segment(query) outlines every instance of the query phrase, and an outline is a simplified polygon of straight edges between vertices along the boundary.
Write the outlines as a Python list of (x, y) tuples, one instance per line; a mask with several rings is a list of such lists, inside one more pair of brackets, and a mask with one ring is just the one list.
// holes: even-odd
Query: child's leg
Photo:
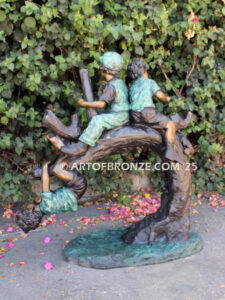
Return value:
[(166, 140), (167, 148), (165, 155), (166, 158), (173, 161), (177, 161), (181, 163), (183, 163), (183, 161), (176, 152), (175, 150), (174, 139), (175, 141), (176, 128), (175, 124), (171, 121), (169, 121), (166, 126), (166, 131), (165, 136)]
[(150, 127), (162, 129), (166, 130), (165, 136), (166, 144), (166, 149), (165, 158), (166, 158), (173, 161), (177, 161), (181, 163), (182, 163), (182, 160), (177, 154), (174, 143), (176, 131), (176, 127), (173, 121), (172, 121), (166, 116), (160, 113), (155, 111), (155, 109), (151, 108), (145, 108), (141, 113), (140, 119), (142, 117), (142, 122), (148, 124)]
[(101, 136), (104, 130), (107, 129), (109, 130), (126, 124), (129, 122), (129, 113), (127, 112), (115, 112), (113, 113), (106, 113), (94, 116), (88, 126), (84, 131), (80, 137), (79, 140), (91, 146), (95, 146), (95, 145), (97, 141)]
[(166, 139), (169, 143), (174, 143), (175, 136), (176, 132), (176, 128), (174, 123), (171, 121), (169, 121), (166, 126), (166, 131), (165, 135)]
[(41, 179), (42, 187), (42, 191), (43, 193), (51, 191), (50, 190), (50, 183), (48, 169), (48, 164), (49, 166), (50, 162), (45, 162), (42, 166), (42, 174)]
[(104, 125), (102, 121), (101, 115), (95, 115), (91, 120), (88, 125), (88, 126), (84, 131), (80, 137), (78, 143), (74, 143), (70, 145), (66, 145), (61, 148), (60, 150), (64, 153), (65, 153), (69, 155), (75, 156), (84, 154), (87, 150), (89, 145), (90, 146), (94, 146), (96, 142), (101, 135), (104, 130)]
[[(176, 132), (176, 124), (173, 124), (175, 123), (171, 121), (171, 125), (170, 122), (167, 125), (166, 138), (168, 142), (167, 146), (168, 150), (166, 154), (166, 157), (171, 158), (174, 156), (172, 152), (174, 150), (173, 147), (174, 140)], [(184, 153), (188, 155), (192, 154), (194, 153), (194, 149), (192, 146), (192, 145), (188, 139), (180, 132), (178, 132), (178, 135), (181, 142), (184, 148)]]
[(64, 145), (64, 144), (60, 138), (56, 136), (50, 137), (49, 136), (49, 141), (58, 149), (62, 151), (64, 153), (75, 156), (84, 154), (87, 150), (88, 149), (88, 145), (93, 146), (95, 145), (95, 143), (101, 135), (104, 130), (104, 126), (102, 122), (101, 123), (102, 115), (97, 115), (92, 118), (87, 127), (82, 134), (79, 139), (79, 142), (68, 145)]
[(67, 187), (69, 188), (73, 191), (77, 198), (78, 200), (83, 195), (86, 190), (87, 186), (87, 182), (86, 179), (75, 171), (68, 170), (64, 169), (67, 167), (67, 159), (65, 156), (59, 158), (54, 167), (53, 172), (56, 176), (65, 182)]
[(105, 114), (101, 114), (103, 115), (97, 115), (93, 117), (88, 125), (88, 126), (84, 131), (79, 138), (80, 141), (94, 147), (96, 142), (102, 134), (105, 128), (106, 128), (105, 123)]
[(68, 166), (67, 158), (64, 154), (64, 156), (60, 156), (56, 163), (55, 164), (53, 170), (53, 174), (58, 178), (62, 180), (67, 183), (68, 182), (72, 180), (73, 176), (73, 172), (69, 170), (66, 170), (67, 165)]
[(116, 113), (106, 113), (99, 115), (94, 116), (91, 120), (87, 127), (82, 134), (79, 139), (80, 142), (76, 143), (77, 144), (66, 145), (61, 148), (61, 151), (67, 154), (75, 156), (84, 154), (87, 150), (88, 145), (91, 146), (95, 146), (95, 145), (97, 141), (100, 137), (105, 129), (111, 129), (127, 124), (129, 120), (129, 116), (128, 112), (120, 112)]

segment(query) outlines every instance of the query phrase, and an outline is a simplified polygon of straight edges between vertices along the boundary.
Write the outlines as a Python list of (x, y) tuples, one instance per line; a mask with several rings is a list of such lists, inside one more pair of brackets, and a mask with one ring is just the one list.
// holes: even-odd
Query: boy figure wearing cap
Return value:
[(143, 60), (139, 59), (135, 59), (133, 62), (129, 63), (127, 70), (129, 79), (133, 80), (133, 81), (129, 89), (129, 95), (131, 114), (131, 122), (135, 123), (139, 123), (146, 124), (153, 128), (165, 130), (165, 137), (167, 149), (166, 150), (165, 157), (170, 160), (178, 161), (182, 162), (175, 151), (175, 147), (174, 142), (176, 130), (182, 129), (187, 127), (190, 123), (192, 118), (192, 114), (188, 112), (187, 118), (183, 120), (178, 114), (175, 118), (170, 119), (170, 118), (160, 113), (155, 110), (155, 106), (152, 99), (154, 95), (162, 102), (170, 102), (170, 97), (166, 96), (160, 89), (160, 88), (155, 81), (148, 78), (148, 66)]
[(89, 102), (79, 99), (78, 104), (83, 107), (96, 108), (106, 108), (104, 112), (93, 117), (89, 123), (88, 126), (83, 132), (79, 138), (79, 142), (68, 145), (64, 145), (60, 138), (55, 136), (49, 139), (53, 144), (57, 148), (64, 153), (75, 156), (84, 154), (87, 150), (89, 146), (94, 146), (102, 134), (105, 129), (112, 129), (127, 124), (129, 121), (129, 114), (128, 91), (127, 87), (124, 81), (118, 77), (123, 65), (123, 58), (117, 52), (107, 52), (102, 56), (100, 58), (100, 71), (102, 76), (107, 82), (99, 99), (99, 101)]

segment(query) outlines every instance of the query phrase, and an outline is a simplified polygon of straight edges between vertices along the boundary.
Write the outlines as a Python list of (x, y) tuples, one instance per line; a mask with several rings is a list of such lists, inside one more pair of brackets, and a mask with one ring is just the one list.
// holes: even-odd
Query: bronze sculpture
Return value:
[(50, 190), (50, 178), (48, 168), (49, 162), (44, 162), (42, 165), (41, 184), (42, 182), (41, 202), (36, 202), (33, 211), (26, 210), (23, 212), (18, 214), (17, 219), (17, 223), (23, 230), (26, 233), (33, 229), (36, 229), (39, 225), (41, 221), (44, 214), (57, 214), (57, 213), (70, 210), (71, 211), (77, 211), (77, 200), (80, 199), (86, 190), (87, 183), (85, 178), (76, 172), (67, 170), (68, 161), (66, 156), (60, 156), (57, 161), (52, 171), (52, 173), (64, 182), (63, 186), (53, 191)]
[(72, 156), (82, 155), (86, 152), (89, 146), (94, 146), (105, 129), (109, 130), (127, 124), (129, 121), (129, 114), (128, 91), (125, 83), (119, 77), (119, 73), (123, 66), (123, 59), (118, 53), (112, 52), (107, 52), (102, 56), (100, 58), (100, 71), (102, 76), (107, 82), (103, 90), (103, 92), (98, 101), (89, 102), (82, 99), (78, 99), (78, 104), (83, 107), (106, 109), (103, 113), (93, 116), (88, 126), (78, 138), (79, 142), (69, 145), (64, 145), (59, 137), (53, 137), (49, 139), (53, 144), (57, 148), (62, 152)]
[[(179, 253), (174, 258), (185, 256), (200, 250), (202, 246), (201, 241), (198, 237), (190, 240), (190, 224), (189, 215), (192, 192), (191, 171), (187, 167), (187, 155), (193, 151), (191, 144), (179, 130), (185, 128), (190, 124), (192, 115), (188, 114), (184, 121), (177, 115), (169, 118), (154, 111), (152, 99), (154, 93), (162, 101), (168, 102), (170, 98), (163, 94), (156, 83), (148, 79), (147, 68), (143, 61), (136, 60), (128, 66), (128, 71), (134, 81), (130, 88), (131, 108), (131, 125), (128, 125), (128, 112), (127, 91), (123, 82), (112, 74), (115, 70), (117, 76), (121, 68), (120, 56), (112, 52), (105, 52), (105, 56), (109, 62), (102, 65), (102, 73), (111, 86), (113, 81), (119, 83), (114, 88), (106, 86), (99, 102), (93, 100), (93, 96), (87, 71), (82, 69), (80, 73), (84, 94), (87, 101), (79, 100), (79, 105), (88, 107), (89, 127), (82, 135), (76, 115), (72, 115), (72, 124), (65, 127), (51, 111), (46, 112), (43, 119), (43, 123), (51, 132), (48, 139), (63, 153), (56, 163), (52, 163), (48, 169), (50, 175), (55, 175), (63, 180), (68, 182), (74, 175), (75, 181), (74, 187), (78, 192), (78, 199), (86, 191), (86, 184), (85, 179), (79, 176), (73, 168), (74, 164), (78, 165), (82, 163), (94, 162), (110, 154), (133, 152), (137, 146), (147, 147), (161, 156), (163, 162), (171, 163), (175, 161), (179, 163), (179, 168), (165, 171), (165, 186), (163, 190), (161, 208), (154, 214), (148, 216), (124, 230), (119, 231), (115, 234), (120, 234), (117, 241), (122, 241), (126, 244), (146, 244), (151, 245), (159, 243), (163, 245), (180, 245), (184, 242), (192, 241), (190, 251)], [(94, 108), (107, 106), (111, 115), (111, 125), (106, 125), (107, 118), (96, 115)], [(77, 261), (78, 255), (72, 251), (77, 247), (75, 239), (65, 249), (66, 258), (72, 257)], [(148, 98), (144, 99), (146, 105), (142, 106), (141, 97), (141, 83), (147, 90)], [(89, 126), (95, 124), (96, 120), (102, 121), (96, 132), (89, 138), (93, 131)], [(41, 169), (37, 168), (32, 172), (35, 177), (43, 176)], [(23, 217), (21, 213), (18, 217), (18, 223), (23, 229), (24, 223)], [(116, 58), (113, 67), (110, 66), (110, 57)], [(70, 145), (65, 145), (63, 139), (70, 140)], [(66, 160), (67, 168), (60, 166)], [(120, 62), (119, 66), (115, 63), (118, 58)], [(45, 174), (47, 169), (47, 165), (44, 165)], [(122, 267), (125, 264), (117, 264)], [(121, 104), (122, 110), (118, 109)], [(166, 135), (163, 133), (166, 128)], [(143, 81), (137, 83), (136, 80)], [(137, 99), (141, 103), (136, 103)], [(117, 118), (119, 114), (121, 118)], [(103, 131), (111, 128), (111, 130)]]

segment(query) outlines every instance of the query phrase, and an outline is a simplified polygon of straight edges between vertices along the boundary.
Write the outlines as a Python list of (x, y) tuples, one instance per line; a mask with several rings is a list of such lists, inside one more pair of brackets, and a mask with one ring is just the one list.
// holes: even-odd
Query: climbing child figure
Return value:
[(166, 150), (165, 157), (170, 160), (179, 162), (179, 158), (175, 150), (174, 142), (175, 138), (176, 130), (182, 129), (188, 126), (191, 121), (192, 115), (193, 114), (189, 113), (186, 119), (182, 120), (180, 117), (176, 118), (176, 123), (174, 122), (168, 117), (160, 113), (155, 110), (155, 106), (153, 102), (153, 96), (155, 96), (162, 102), (169, 102), (171, 99), (163, 93), (157, 83), (153, 80), (148, 78), (148, 66), (142, 59), (136, 59), (129, 64), (127, 69), (129, 78), (133, 81), (129, 89), (129, 94), (131, 114), (131, 123), (141, 123), (157, 129), (161, 129), (165, 130)]

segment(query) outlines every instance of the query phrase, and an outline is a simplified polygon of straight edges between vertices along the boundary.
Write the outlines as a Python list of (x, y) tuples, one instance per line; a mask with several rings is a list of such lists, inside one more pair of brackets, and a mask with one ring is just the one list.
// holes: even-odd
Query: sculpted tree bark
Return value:
[[(156, 241), (168, 242), (175, 241), (184, 241), (189, 239), (189, 230), (190, 226), (189, 217), (190, 204), (192, 195), (191, 171), (188, 167), (188, 163), (187, 158), (184, 152), (184, 146), (182, 142), (182, 135), (178, 131), (175, 138), (175, 149), (177, 156), (182, 163), (174, 162), (170, 161), (164, 157), (166, 149), (163, 132), (156, 130), (144, 125), (135, 125), (119, 127), (105, 132), (94, 147), (89, 147), (88, 151), (82, 156), (68, 156), (69, 163), (68, 170), (74, 169), (72, 173), (76, 172), (74, 167), (84, 163), (95, 162), (109, 155), (113, 154), (135, 152), (137, 147), (144, 147), (150, 149), (159, 155), (162, 159), (162, 163), (165, 162), (172, 164), (168, 171), (164, 171), (164, 179), (165, 185), (163, 189), (161, 206), (157, 212), (146, 217), (142, 220), (134, 224), (126, 230), (122, 237), (125, 243), (152, 243)], [(52, 131), (59, 133), (58, 126), (60, 122), (52, 111), (47, 111), (43, 119), (43, 124)], [(64, 137), (68, 135), (68, 128), (61, 127), (61, 136)], [(34, 177), (41, 177), (40, 168), (34, 172)], [(49, 173), (52, 174), (54, 167), (54, 162), (49, 168)], [(32, 217), (29, 216), (30, 228), (32, 230)], [(37, 219), (35, 225), (38, 226)], [(54, 128), (54, 124), (58, 125)], [(82, 189), (84, 192), (84, 185)], [(40, 223), (40, 216), (38, 220)], [(34, 218), (37, 213), (35, 212)]]
[[(170, 167), (168, 171), (165, 171), (165, 186), (163, 190), (161, 206), (157, 213), (147, 216), (141, 221), (136, 223), (127, 229), (126, 233), (123, 236), (123, 240), (128, 243), (136, 242), (141, 243), (151, 243), (155, 241), (163, 241), (167, 242), (181, 240), (188, 240), (190, 227), (189, 220), (189, 212), (192, 193), (191, 173), (187, 163), (187, 159), (183, 152), (183, 147), (177, 135), (175, 141), (177, 155), (184, 160), (182, 164), (176, 162), (176, 167)], [(163, 162), (173, 163), (164, 158), (166, 146), (161, 133), (146, 126), (140, 125), (134, 125), (132, 126), (126, 126), (112, 130), (103, 134), (97, 145), (89, 149), (84, 156), (76, 158), (71, 157), (70, 164), (71, 169), (74, 164), (78, 165), (82, 163), (93, 162), (103, 158), (108, 155), (119, 153), (135, 152), (136, 147), (146, 147), (159, 154)]]
[[(157, 213), (147, 216), (141, 221), (136, 223), (129, 227), (123, 236), (124, 242), (129, 243), (137, 242), (140, 243), (152, 243), (156, 241), (162, 241), (167, 242), (180, 240), (184, 241), (189, 239), (189, 227), (190, 229), (189, 216), (190, 205), (192, 194), (191, 172), (188, 166), (187, 156), (184, 153), (184, 148), (181, 142), (181, 137), (179, 131), (176, 135), (175, 140), (175, 147), (177, 156), (183, 163), (174, 162), (170, 161), (164, 157), (166, 146), (163, 136), (163, 132), (158, 131), (144, 125), (134, 125), (130, 126), (124, 126), (105, 132), (97, 143), (95, 147), (89, 147), (88, 151), (82, 156), (76, 157), (70, 156), (69, 170), (80, 164), (95, 162), (109, 155), (113, 154), (135, 152), (136, 147), (146, 147), (159, 155), (162, 159), (162, 163), (165, 162), (172, 164), (168, 171), (165, 171), (165, 177), (164, 178), (165, 184), (162, 195), (162, 203), (160, 208)], [(52, 113), (47, 114), (51, 115)]]

